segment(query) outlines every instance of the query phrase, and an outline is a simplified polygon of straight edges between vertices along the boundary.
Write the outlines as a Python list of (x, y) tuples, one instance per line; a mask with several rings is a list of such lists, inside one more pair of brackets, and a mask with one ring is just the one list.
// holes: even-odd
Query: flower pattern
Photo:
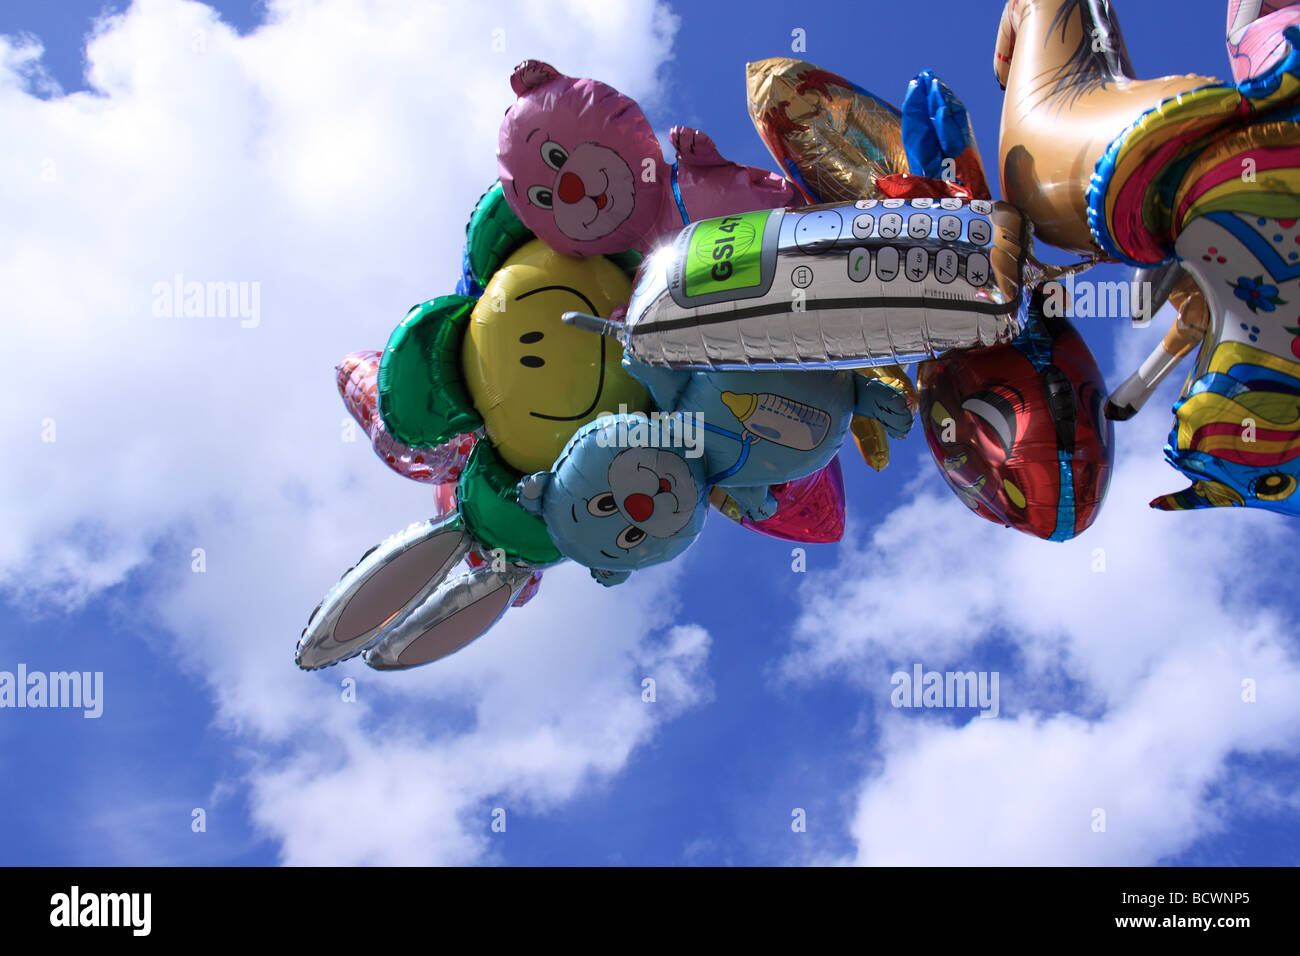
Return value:
[(1246, 303), (1253, 313), (1260, 311), (1273, 312), (1277, 305), (1287, 304), (1278, 295), (1278, 286), (1264, 284), (1263, 275), (1252, 278), (1244, 276), (1239, 277), (1234, 287), (1234, 294)]

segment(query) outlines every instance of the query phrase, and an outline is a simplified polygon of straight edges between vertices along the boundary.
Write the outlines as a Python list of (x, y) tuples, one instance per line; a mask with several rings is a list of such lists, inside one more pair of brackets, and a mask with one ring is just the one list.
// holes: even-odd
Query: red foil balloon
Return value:
[(1096, 362), (1078, 332), (1063, 318), (1042, 317), (1040, 308), (1032, 308), (1026, 330), (1010, 344), (958, 352), (921, 365), (918, 374), (922, 422), (929, 448), (949, 485), (981, 517), (1045, 539), (1063, 541), (1078, 535), (1092, 523), (1105, 495), (1113, 465), (1113, 424), (1102, 415), (1107, 389)]

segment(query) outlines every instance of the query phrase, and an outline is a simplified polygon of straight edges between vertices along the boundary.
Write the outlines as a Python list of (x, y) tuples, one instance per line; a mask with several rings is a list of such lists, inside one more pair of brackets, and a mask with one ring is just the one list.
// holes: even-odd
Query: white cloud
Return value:
[[(572, 569), (548, 573), (539, 597), (465, 652), (420, 673), (379, 675), (353, 663), (310, 677), (293, 666), (293, 645), (313, 604), (366, 547), (429, 511), (428, 490), (388, 473), (364, 445), (340, 441), (345, 411), (333, 387), (333, 364), (351, 349), (379, 347), (412, 302), (451, 290), (458, 272), (464, 220), (495, 172), (496, 125), (512, 97), (508, 73), (520, 59), (540, 57), (575, 75), (596, 75), (653, 105), (676, 23), (661, 7), (643, 0), (618, 4), (424, 3), (336, 0), (271, 3), (269, 23), (241, 38), (202, 3), (139, 0), (125, 14), (102, 21), (87, 46), (89, 92), (52, 98), (33, 43), (0, 37), (0, 128), (23, 131), (3, 144), (0, 216), (10, 227), (0, 239), (0, 312), (10, 357), (0, 440), (13, 467), (0, 470), (0, 588), (33, 608), (75, 608), (127, 582), (143, 596), (127, 611), (174, 634), (173, 653), (212, 687), (219, 722), (255, 754), (247, 780), (255, 819), (293, 863), (468, 862), (492, 851), (477, 809), (494, 799), (513, 809), (554, 806), (592, 777), (614, 774), (663, 719), (708, 699), (708, 635), (697, 628), (672, 628), (671, 568), (608, 593)], [(156, 318), (155, 286), (185, 280), (258, 284), (261, 321), (245, 329), (239, 317)], [(337, 684), (345, 674), (358, 677), (358, 703), (342, 703)], [(641, 677), (658, 679), (658, 704), (641, 702)], [(205, 549), (207, 573), (190, 572), (192, 548)]]
[[(1162, 460), (1172, 382), (1135, 419), (1117, 425), (1118, 465), (1106, 504), (1094, 527), (1073, 542), (1054, 544), (1024, 536), (975, 517), (946, 489), (926, 457), (908, 500), (884, 517), (870, 534), (851, 526), (854, 539), (834, 577), (807, 581), (793, 649), (780, 668), (786, 681), (849, 679), (869, 694), (878, 735), (873, 771), (862, 780), (851, 827), (856, 862), (874, 864), (1154, 864), (1216, 829), (1232, 806), (1208, 801), (1207, 789), (1229, 773), (1225, 761), (1233, 754), (1295, 753), (1300, 747), (1300, 671), (1295, 642), (1297, 625), (1286, 566), (1295, 537), (1286, 517), (1241, 509), (1168, 514), (1147, 508), (1150, 498), (1188, 483)], [(1014, 669), (1001, 668), (1001, 717), (952, 724), (951, 712), (892, 709), (890, 676), (896, 669), (979, 670), (1008, 642), (1015, 650)], [(1147, 332), (1120, 333), (1120, 369), (1133, 369), (1163, 329), (1163, 314)], [(1257, 703), (1242, 703), (1242, 680), (1257, 683)], [(1092, 831), (1094, 809), (1106, 811), (1106, 832)], [(1105, 572), (1094, 573), (1095, 548), (1104, 550)]]

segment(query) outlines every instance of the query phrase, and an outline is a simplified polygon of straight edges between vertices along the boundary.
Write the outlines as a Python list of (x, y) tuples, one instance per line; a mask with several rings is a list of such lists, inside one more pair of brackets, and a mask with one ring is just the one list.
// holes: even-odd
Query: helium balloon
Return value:
[(455, 515), (414, 524), (371, 548), (346, 573), (312, 613), (297, 647), (296, 661), (303, 669), (318, 669), (358, 655), (393, 622), (420, 605), (438, 587), (443, 577), (463, 556), (470, 543), (457, 516)]
[[(1096, 244), (1108, 255), (1138, 266), (1158, 265), (1175, 258), (1177, 237), (1197, 218), (1234, 212), (1261, 217), (1289, 218), (1295, 211), (1300, 185), (1300, 140), (1295, 123), (1300, 102), (1300, 59), (1293, 48), (1270, 71), (1239, 86), (1214, 83), (1157, 104), (1120, 130), (1098, 163), (1086, 195), (1089, 219)], [(1194, 272), (1202, 253), (1198, 251), (1187, 263)], [(1241, 175), (1246, 168), (1255, 170), (1252, 178)], [(1294, 26), (1286, 34), (1300, 38)]]
[[(541, 568), (561, 559), (540, 521), (517, 506), (516, 487), (522, 473), (499, 453), (495, 440), (519, 463), (535, 453), (546, 462), (580, 424), (600, 413), (603, 401), (640, 408), (650, 401), (643, 388), (622, 371), (617, 344), (560, 323), (556, 294), (607, 314), (628, 295), (627, 272), (640, 257), (573, 259), (557, 255), (536, 242), (508, 208), (498, 183), (481, 197), (468, 225), (460, 293), (414, 306), (377, 362), (374, 353), (351, 355), (339, 369), (339, 385), (350, 408), (392, 468), (434, 484), (436, 518), (381, 543), (348, 572), (314, 615), (299, 644), (298, 664), (312, 670), (364, 652), (368, 665), (382, 670), (414, 666), (454, 652), (490, 628), (508, 606), (524, 605), (537, 591)], [(572, 402), (574, 407), (537, 406), (541, 399)], [(453, 577), (451, 571), (463, 561), (467, 570)]]
[[(737, 510), (754, 523), (772, 519), (780, 509), (771, 487), (809, 476), (830, 464), (856, 415), (879, 419), (893, 437), (903, 437), (912, 425), (912, 410), (904, 393), (874, 377), (839, 371), (691, 372), (647, 366), (625, 358), (630, 372), (645, 384), (662, 410), (653, 417), (631, 416), (603, 418), (579, 431), (551, 470), (528, 476), (519, 485), (519, 502), (527, 511), (544, 519), (552, 541), (560, 553), (596, 571), (603, 584), (617, 583), (631, 571), (672, 559), (684, 551), (702, 530), (710, 489), (721, 487)], [(808, 533), (807, 518), (793, 515), (772, 527)], [(619, 576), (602, 579), (600, 572)]]
[(1104, 498), (1113, 466), (1113, 434), (1111, 422), (1101, 413), (1107, 389), (1087, 345), (1066, 319), (1043, 314), (1044, 294), (1036, 288), (1030, 318), (1023, 332), (1012, 343), (959, 353), (921, 365), (918, 374), (922, 421), (928, 446), (948, 484), (971, 509), (984, 518), (1048, 540), (1063, 541), (1078, 535), (1092, 523)]
[(558, 254), (523, 231), (498, 186), (486, 193), (470, 222), (466, 258), (475, 285), (483, 289), (481, 296), (445, 296), (414, 307), (392, 336), (380, 364), (378, 386), (380, 414), (392, 436), (415, 448), (438, 445), (452, 434), (484, 428), (503, 461), (523, 473), (550, 465), (578, 426), (605, 411), (649, 409), (647, 394), (622, 371), (618, 343), (568, 327), (558, 318), (567, 308), (589, 309), (606, 316), (627, 300), (630, 286), (624, 269), (603, 256), (578, 259)]
[(990, 193), (972, 126), (964, 104), (944, 82), (928, 70), (919, 74), (910, 82), (903, 104), (901, 129), (910, 173), (945, 182), (955, 182), (963, 186), (972, 198), (989, 198)]
[(389, 434), (378, 412), (377, 378), (380, 354), (371, 350), (350, 353), (336, 366), (337, 384), (346, 406), (370, 439), (375, 453), (392, 469), (403, 476), (416, 481), (438, 484), (448, 482), (454, 484), (473, 445), (473, 437), (467, 434), (456, 436), (443, 444), (424, 448), (413, 448), (398, 441)]
[(1164, 101), (1215, 82), (1212, 78), (1190, 75), (1137, 80), (1111, 5), (1085, 0), (1007, 0), (998, 29), (994, 68), (1005, 93), (999, 147), (1002, 195), (1032, 222), (1036, 237), (1057, 247), (1095, 256), (1100, 250), (1089, 227), (1086, 194), (1091, 174), (1112, 141), (1142, 113)]
[(1287, 310), (1300, 296), (1300, 256), (1295, 225), (1300, 213), (1300, 28), (1292, 26), (1283, 32), (1290, 48), (1267, 71), (1236, 86), (1215, 83), (1161, 103), (1144, 113), (1116, 138), (1099, 164), (1088, 195), (1094, 238), (1107, 253), (1138, 265), (1154, 265), (1177, 256), (1205, 299), (1209, 318), (1196, 365), (1175, 408), (1175, 423), (1165, 448), (1166, 459), (1193, 481), (1186, 490), (1158, 497), (1150, 503), (1161, 511), (1216, 507), (1249, 507), (1300, 516), (1294, 492), (1300, 475), (1300, 330)]
[[(541, 521), (517, 505), (515, 485), (520, 475), (498, 460), (490, 442), (477, 442), (461, 474), (453, 499), (440, 484), (436, 497), (439, 516), (424, 522), (417, 522), (366, 552), (314, 610), (299, 642), (296, 655), (298, 666), (311, 671), (364, 653), (368, 666), (388, 670), (417, 666), (452, 654), (489, 630), (510, 605), (521, 606), (537, 591), (538, 569), (561, 559)], [(453, 578), (449, 575), (464, 559), (469, 569)]]
[(367, 551), (313, 611), (298, 643), (295, 660), (306, 671), (326, 667), (365, 652), (367, 665), (383, 670), (416, 666), (452, 654), (488, 630), (533, 579), (533, 570), (509, 563), (499, 570), (488, 564), (447, 580), (447, 576), (475, 543), (460, 517), (454, 514), (410, 526)]
[[(1164, 511), (1214, 507), (1249, 507), (1300, 516), (1300, 497), (1294, 494), (1300, 475), (1300, 325), (1294, 305), (1300, 301), (1300, 254), (1288, 250), (1300, 249), (1300, 194), (1285, 191), (1285, 182), (1300, 181), (1300, 110), (1290, 109), (1212, 140), (1187, 166), (1174, 196), (1219, 193), (1217, 207), (1180, 224), (1174, 248), (1206, 300), (1210, 319), (1197, 362), (1174, 409), (1175, 421), (1164, 450), (1167, 460), (1193, 482), (1185, 491), (1158, 497), (1151, 504)], [(1241, 184), (1239, 176), (1225, 177), (1220, 170), (1241, 169), (1245, 157), (1275, 165), (1255, 184)], [(1260, 214), (1254, 190), (1271, 192), (1270, 214)], [(1294, 47), (1277, 66), (1300, 67)], [(1289, 29), (1292, 44), (1300, 42), (1300, 29)]]
[(462, 337), (460, 367), (471, 402), (484, 421), (487, 434), (503, 459), (522, 471), (534, 471), (552, 464), (575, 429), (603, 411), (647, 410), (647, 396), (643, 388), (622, 371), (619, 343), (564, 324), (559, 317), (575, 307), (608, 316), (628, 299), (631, 287), (626, 275), (605, 257), (574, 258), (556, 253), (539, 240), (532, 240), (510, 255), (494, 273), (470, 315)]
[(758, 133), (785, 174), (795, 183), (808, 203), (840, 202), (881, 196), (874, 186), (877, 178), (906, 171), (907, 163), (900, 132), (900, 111), (843, 77), (800, 60), (773, 57), (746, 65), (746, 82), (749, 113)]
[[(768, 487), (776, 502), (776, 511), (770, 518), (756, 520), (746, 515), (738, 504), (723, 488), (716, 486), (710, 490), (710, 502), (720, 513), (743, 526), (771, 537), (794, 542), (819, 543), (834, 543), (842, 538), (845, 522), (844, 484), (838, 455), (824, 468), (805, 477)], [(852, 424), (857, 429), (859, 422), (879, 423), (875, 419), (855, 417)]]
[(874, 185), (882, 195), (897, 198), (926, 198), (987, 199), (991, 196), (973, 131), (964, 106), (950, 88), (929, 71), (924, 71), (910, 82), (904, 101), (902, 133), (907, 152), (909, 171), (878, 177)]
[(1287, 46), (1283, 33), (1287, 27), (1300, 25), (1300, 0), (1228, 0), (1228, 12), (1226, 41), (1234, 80), (1240, 82), (1258, 76), (1274, 65), (1286, 54)]
[(738, 370), (853, 367), (914, 362), (956, 349), (1009, 341), (1021, 328), (1026, 303), (1020, 287), (1031, 244), (1027, 222), (1008, 204), (987, 201), (871, 199), (851, 203), (749, 213), (694, 223), (641, 264), (624, 323), (590, 320), (575, 312), (565, 320), (620, 337), (626, 352), (644, 364), (680, 368)]
[(507, 202), (524, 226), (554, 249), (567, 255), (585, 256), (649, 250), (662, 237), (676, 233), (686, 222), (728, 213), (785, 206), (795, 201), (795, 188), (780, 176), (725, 160), (706, 133), (685, 127), (673, 127), (669, 135), (678, 157), (671, 166), (665, 162), (653, 127), (635, 102), (602, 82), (565, 76), (543, 62), (529, 59), (515, 69), (510, 82), (519, 99), (507, 112), (500, 129), (498, 152), (499, 175)]

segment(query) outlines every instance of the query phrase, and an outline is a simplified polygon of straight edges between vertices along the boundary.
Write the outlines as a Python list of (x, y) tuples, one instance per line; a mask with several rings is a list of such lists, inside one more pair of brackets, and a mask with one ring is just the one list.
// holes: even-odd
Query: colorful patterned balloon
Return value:
[(460, 435), (441, 445), (425, 448), (413, 448), (398, 441), (388, 432), (378, 412), (377, 378), (380, 356), (378, 351), (357, 351), (348, 354), (336, 367), (338, 389), (349, 411), (368, 436), (375, 452), (393, 471), (412, 480), (436, 484), (456, 481), (473, 445), (474, 437), (468, 434)]

